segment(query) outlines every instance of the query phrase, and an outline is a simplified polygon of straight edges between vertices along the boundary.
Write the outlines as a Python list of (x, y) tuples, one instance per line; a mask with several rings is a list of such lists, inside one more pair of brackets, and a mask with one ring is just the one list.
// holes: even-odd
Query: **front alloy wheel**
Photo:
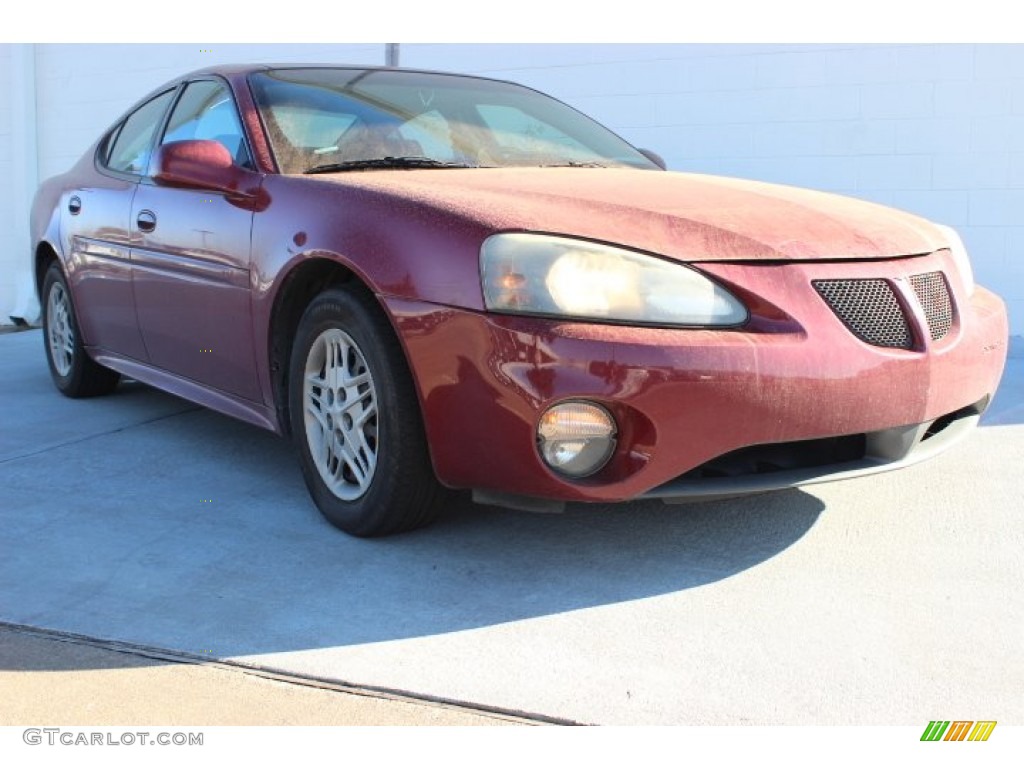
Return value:
[(328, 328), (317, 337), (308, 353), (305, 368), (303, 407), (306, 439), (321, 478), (335, 496), (345, 501), (357, 500), (368, 490), (373, 480), (377, 464), (378, 428), (378, 402), (374, 381), (362, 352), (350, 336), (340, 328)]
[(300, 320), (291, 354), (288, 385), (289, 423), (307, 486), (320, 512), (335, 526), (356, 536), (380, 536), (416, 528), (433, 520), (445, 496), (432, 471), (416, 390), (400, 343), (380, 305), (362, 286), (351, 284), (323, 292), (310, 303)]

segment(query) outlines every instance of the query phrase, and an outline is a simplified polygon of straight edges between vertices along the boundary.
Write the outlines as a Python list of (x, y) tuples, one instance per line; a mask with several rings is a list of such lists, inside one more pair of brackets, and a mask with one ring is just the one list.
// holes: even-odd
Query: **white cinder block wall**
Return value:
[[(559, 97), (602, 121), (634, 143), (663, 153), (672, 169), (749, 177), (828, 190), (890, 204), (959, 228), (971, 251), (979, 281), (996, 289), (1010, 304), (1012, 334), (1024, 335), (1024, 174), (1024, 46), (976, 45), (520, 45), (402, 44), (401, 65), (477, 73), (524, 82)], [(145, 91), (181, 72), (211, 61), (331, 61), (376, 64), (384, 62), (384, 45), (214, 46), (209, 54), (193, 46), (99, 46), (49, 45), (35, 47), (40, 179), (65, 169), (112, 119)], [(13, 298), (13, 273), (25, 263), (23, 254), (10, 252), (14, 222), (8, 220), (10, 189), (0, 186), (0, 322)], [(15, 148), (10, 146), (9, 46), (0, 46), (0, 179)]]
[(14, 305), (14, 277), (16, 268), (22, 266), (15, 240), (14, 201), (14, 186), (10, 181), (13, 175), (12, 158), (14, 150), (12, 132), (12, 82), (11, 45), (0, 45), (0, 323), (8, 322), (8, 315)]

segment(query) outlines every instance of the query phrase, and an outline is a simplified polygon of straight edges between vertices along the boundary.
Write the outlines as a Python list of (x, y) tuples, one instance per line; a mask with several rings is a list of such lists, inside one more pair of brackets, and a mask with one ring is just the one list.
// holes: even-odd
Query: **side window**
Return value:
[(173, 91), (166, 91), (140, 107), (124, 121), (110, 150), (106, 164), (111, 170), (141, 175), (147, 171), (153, 136), (173, 95)]
[(227, 148), (239, 166), (251, 165), (234, 103), (227, 87), (218, 81), (197, 81), (187, 85), (172, 113), (161, 144), (177, 141), (196, 139), (217, 141)]
[(113, 147), (124, 124), (122, 123), (111, 130), (104, 141), (99, 151), (100, 162), (105, 166), (109, 164)]

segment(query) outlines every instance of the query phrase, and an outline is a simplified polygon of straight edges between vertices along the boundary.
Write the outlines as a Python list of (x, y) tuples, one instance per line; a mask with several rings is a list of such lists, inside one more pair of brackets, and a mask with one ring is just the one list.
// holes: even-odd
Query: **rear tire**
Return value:
[(303, 475), (312, 498), (326, 519), (344, 532), (361, 537), (383, 536), (420, 527), (434, 520), (445, 494), (433, 473), (417, 397), (402, 349), (386, 317), (370, 296), (356, 289), (329, 289), (312, 301), (299, 323), (289, 367), (289, 420)]
[(49, 369), (55, 385), (63, 395), (73, 398), (82, 398), (108, 394), (115, 389), (120, 379), (120, 374), (97, 363), (90, 358), (83, 344), (70, 291), (59, 265), (55, 262), (49, 266), (44, 278), (42, 295), (43, 303), (43, 337)]

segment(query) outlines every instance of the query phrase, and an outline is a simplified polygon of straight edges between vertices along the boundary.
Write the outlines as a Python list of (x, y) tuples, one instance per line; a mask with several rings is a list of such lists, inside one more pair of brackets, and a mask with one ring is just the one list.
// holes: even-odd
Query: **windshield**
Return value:
[(658, 168), (644, 155), (600, 124), (556, 100), (519, 85), (460, 76), (391, 70), (314, 69), (282, 69), (252, 74), (249, 79), (280, 170), (287, 174), (385, 168), (563, 166)]

